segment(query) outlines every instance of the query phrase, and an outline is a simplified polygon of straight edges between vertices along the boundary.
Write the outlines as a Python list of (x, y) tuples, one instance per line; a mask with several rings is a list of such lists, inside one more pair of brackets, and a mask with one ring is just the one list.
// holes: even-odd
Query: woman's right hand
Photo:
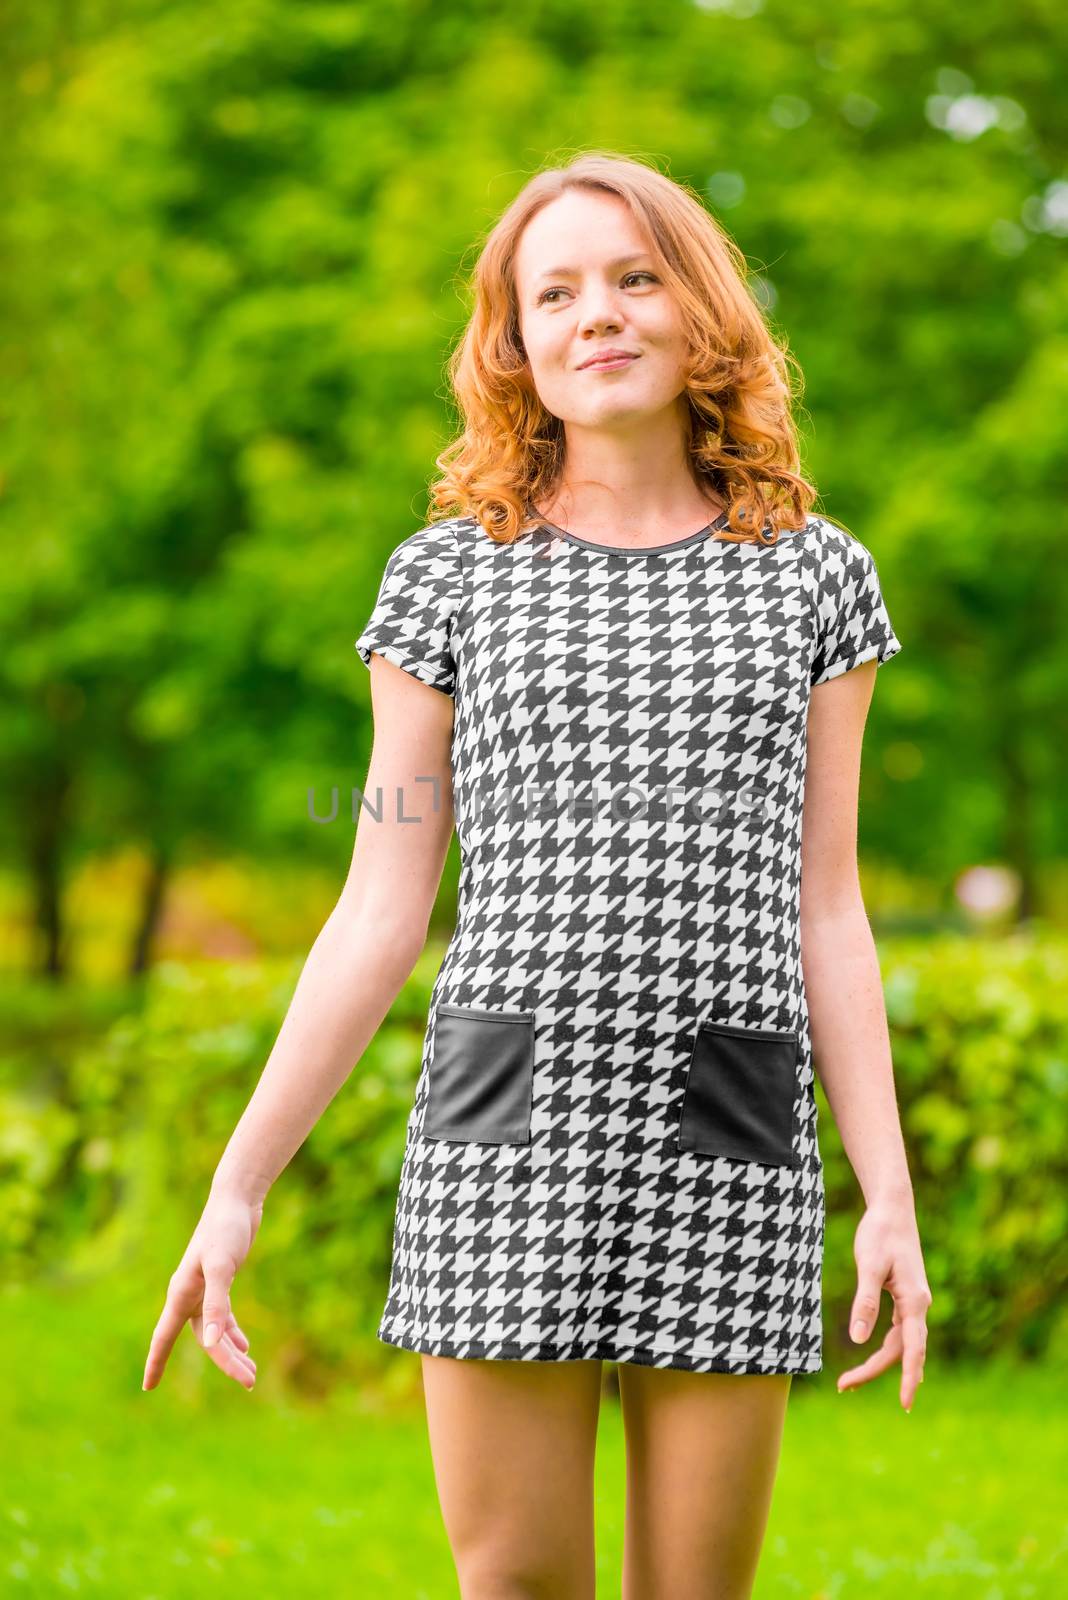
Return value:
[(262, 1219), (263, 1202), (256, 1204), (213, 1190), (182, 1258), (170, 1281), (166, 1302), (152, 1336), (145, 1367), (142, 1389), (149, 1390), (158, 1385), (171, 1351), (186, 1321), (190, 1322), (198, 1342), (223, 1372), (251, 1391), (256, 1377), (256, 1362), (248, 1355), (249, 1344), (230, 1308), (230, 1288), (236, 1272), (248, 1254)]

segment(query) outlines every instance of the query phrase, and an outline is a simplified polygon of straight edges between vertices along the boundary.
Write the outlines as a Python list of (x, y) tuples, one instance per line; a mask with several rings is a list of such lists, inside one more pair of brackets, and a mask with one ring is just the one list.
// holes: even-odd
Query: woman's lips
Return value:
[(630, 364), (638, 358), (632, 355), (606, 360), (600, 360), (589, 363), (581, 369), (590, 372), (616, 370)]

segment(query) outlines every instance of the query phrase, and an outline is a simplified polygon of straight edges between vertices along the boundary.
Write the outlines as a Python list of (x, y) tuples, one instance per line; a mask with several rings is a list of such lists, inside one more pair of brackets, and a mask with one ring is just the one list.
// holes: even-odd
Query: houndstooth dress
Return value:
[(454, 700), (453, 802), (461, 859), (457, 922), (433, 988), (399, 1185), (389, 1290), (377, 1337), (413, 1351), (452, 1357), (549, 1361), (594, 1359), (734, 1374), (811, 1374), (822, 1367), (821, 1288), (825, 1211), (799, 932), (800, 844), (809, 689), (872, 659), (885, 662), (899, 650), (870, 552), (852, 536), (818, 516), (766, 546), (720, 540), (725, 513), (696, 534), (643, 551), (590, 542), (545, 523), (513, 545), (495, 544), (472, 517), (434, 523), (405, 538), (388, 559), (375, 607), (355, 646), (365, 664), (374, 651)]

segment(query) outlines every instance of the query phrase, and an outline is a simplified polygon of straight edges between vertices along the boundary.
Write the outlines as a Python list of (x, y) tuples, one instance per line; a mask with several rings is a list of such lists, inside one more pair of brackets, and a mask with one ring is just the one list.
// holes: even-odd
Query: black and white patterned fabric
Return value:
[(644, 551), (592, 543), (546, 523), (510, 547), (493, 543), (472, 517), (436, 522), (407, 537), (390, 556), (373, 612), (355, 646), (366, 664), (374, 651), (454, 700), (453, 799), (462, 864), (456, 926), (434, 985), (399, 1185), (389, 1291), (377, 1336), (409, 1350), (453, 1357), (553, 1361), (584, 1358), (726, 1373), (810, 1373), (821, 1369), (824, 1194), (799, 936), (800, 837), (810, 690), (864, 662), (899, 652), (872, 556), (858, 540), (818, 516), (768, 547), (722, 541), (725, 513), (696, 534)]

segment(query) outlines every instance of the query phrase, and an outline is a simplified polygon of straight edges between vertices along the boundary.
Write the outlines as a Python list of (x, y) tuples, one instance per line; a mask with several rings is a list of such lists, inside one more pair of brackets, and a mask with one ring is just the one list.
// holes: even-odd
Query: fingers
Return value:
[(233, 1353), (235, 1361), (241, 1369), (255, 1379), (257, 1368), (255, 1360), (248, 1354), (246, 1350), (242, 1350), (233, 1340), (232, 1335), (224, 1335), (223, 1343), (227, 1344)]
[(214, 1251), (205, 1255), (202, 1265), (204, 1280), (203, 1306), (201, 1312), (202, 1330), (201, 1343), (208, 1350), (221, 1340), (229, 1325), (232, 1316), (229, 1298), (229, 1292), (236, 1270), (236, 1264), (231, 1257), (221, 1252)]
[(189, 1289), (177, 1273), (171, 1281), (166, 1302), (153, 1332), (145, 1367), (142, 1387), (146, 1390), (154, 1388), (158, 1383), (177, 1338), (189, 1317)]
[(240, 1329), (231, 1311), (227, 1329), (220, 1340), (206, 1351), (223, 1371), (243, 1382), (248, 1389), (253, 1386), (257, 1369), (256, 1361), (248, 1354), (249, 1341)]
[(232, 1341), (239, 1350), (246, 1351), (250, 1348), (250, 1342), (240, 1327), (231, 1310), (228, 1332)]
[(850, 1333), (855, 1342), (862, 1342), (868, 1338), (878, 1318), (882, 1287), (882, 1282), (875, 1273), (869, 1270), (861, 1270), (859, 1277), (858, 1289), (852, 1304), (850, 1319)]
[[(861, 1268), (858, 1288), (851, 1307), (850, 1320), (850, 1333), (855, 1343), (862, 1343), (869, 1337), (878, 1316), (882, 1286), (877, 1274), (870, 1270)], [(887, 1354), (887, 1345), (885, 1340), (883, 1346), (871, 1355), (866, 1362), (841, 1374), (837, 1384), (839, 1392), (869, 1380), (886, 1369), (897, 1357)]]
[(871, 1354), (865, 1362), (840, 1374), (837, 1383), (838, 1392), (856, 1387), (876, 1377), (896, 1363), (900, 1356), (902, 1343), (900, 1328), (895, 1324), (888, 1330), (880, 1348)]
[[(217, 1251), (200, 1262), (182, 1263), (171, 1279), (167, 1299), (151, 1339), (142, 1385), (146, 1391), (157, 1386), (182, 1328), (189, 1322), (199, 1342), (220, 1369), (248, 1389), (253, 1387), (257, 1370), (255, 1361), (248, 1355), (249, 1341), (237, 1322), (229, 1303), (229, 1291), (237, 1268), (231, 1256)], [(209, 1341), (207, 1334), (212, 1322), (218, 1331)]]
[(221, 1251), (212, 1251), (204, 1256), (202, 1264), (205, 1284), (202, 1307), (199, 1316), (193, 1319), (194, 1332), (211, 1358), (222, 1371), (250, 1390), (254, 1385), (256, 1370), (255, 1362), (239, 1348), (233, 1337), (235, 1328), (247, 1348), (248, 1342), (240, 1332), (230, 1306), (229, 1295), (237, 1265), (231, 1256)]
[(900, 1400), (905, 1411), (910, 1413), (919, 1383), (923, 1381), (927, 1339), (926, 1312), (931, 1300), (930, 1291), (925, 1288), (908, 1295), (895, 1295), (893, 1321), (879, 1349), (860, 1365), (841, 1373), (837, 1383), (838, 1392), (857, 1387), (879, 1375), (900, 1360), (902, 1365)]
[(236, 1347), (227, 1333), (206, 1351), (208, 1356), (226, 1375), (233, 1378), (249, 1391), (254, 1387), (256, 1375), (256, 1364), (254, 1360)]
[(919, 1383), (923, 1381), (927, 1341), (926, 1312), (932, 1298), (928, 1290), (900, 1300), (897, 1305), (900, 1320), (903, 1348), (900, 1400), (906, 1411), (910, 1411)]

